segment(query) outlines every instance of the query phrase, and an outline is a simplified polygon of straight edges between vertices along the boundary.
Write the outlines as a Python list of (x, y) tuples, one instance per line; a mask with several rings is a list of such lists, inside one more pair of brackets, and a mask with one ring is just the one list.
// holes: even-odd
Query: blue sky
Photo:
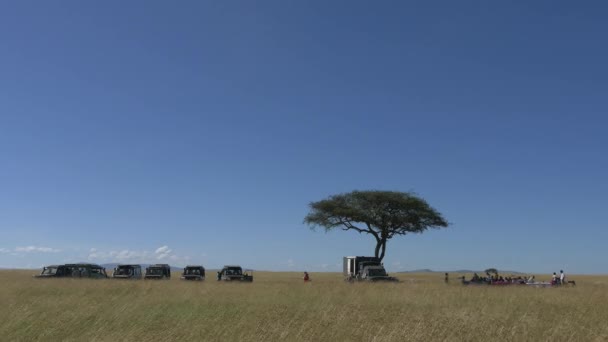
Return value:
[(202, 263), (209, 268), (235, 263), (258, 269), (336, 271), (343, 255), (371, 255), (374, 245), (372, 239), (352, 232), (312, 232), (302, 223), (309, 202), (356, 189), (415, 191), (437, 208), (453, 224), (450, 228), (390, 240), (385, 263), (390, 272), (428, 267), (436, 270), (496, 268), (532, 272), (608, 273), (605, 214), (607, 185), (608, 33), (608, 6), (603, 2), (540, 1), (536, 2), (370, 1), (220, 1), (143, 1), (63, 2), (23, 1), (0, 3), (0, 267), (29, 267), (72, 261)]

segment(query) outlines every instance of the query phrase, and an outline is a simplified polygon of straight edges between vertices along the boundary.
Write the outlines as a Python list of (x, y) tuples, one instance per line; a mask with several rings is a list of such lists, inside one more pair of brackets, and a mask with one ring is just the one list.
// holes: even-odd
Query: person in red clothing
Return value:
[(308, 282), (310, 279), (309, 275), (305, 270), (304, 275), (303, 279), (305, 281), (303, 282)]

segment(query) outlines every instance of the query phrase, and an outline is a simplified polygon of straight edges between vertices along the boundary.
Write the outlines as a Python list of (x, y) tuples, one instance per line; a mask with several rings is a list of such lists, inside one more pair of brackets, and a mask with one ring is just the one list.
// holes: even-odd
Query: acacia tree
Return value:
[(317, 227), (323, 227), (326, 232), (336, 229), (340, 229), (346, 231), (351, 230), (363, 234), (372, 235), (376, 242), (374, 255), (381, 260), (385, 257), (387, 241), (397, 235), (405, 235), (409, 233), (421, 233), (430, 228), (438, 228), (447, 227), (448, 223), (439, 212), (434, 209), (423, 199), (410, 192), (380, 191), (354, 191), (349, 193), (334, 195), (321, 201), (309, 203), (310, 211), (303, 220), (313, 230)]

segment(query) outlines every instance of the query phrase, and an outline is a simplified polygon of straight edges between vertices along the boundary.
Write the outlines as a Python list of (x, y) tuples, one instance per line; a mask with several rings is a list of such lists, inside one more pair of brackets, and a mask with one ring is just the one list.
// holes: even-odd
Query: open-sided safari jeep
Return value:
[(388, 275), (380, 259), (376, 257), (358, 256), (348, 256), (343, 258), (343, 272), (345, 280), (351, 282), (357, 281), (378, 282), (398, 282), (397, 278)]
[(142, 279), (142, 274), (141, 265), (125, 264), (122, 265), (118, 265), (114, 270), (112, 277), (120, 279)]
[(153, 265), (150, 265), (150, 266), (146, 268), (144, 279), (169, 279), (171, 276), (171, 270), (169, 265), (167, 264), (157, 264)]
[(217, 280), (229, 281), (252, 282), (253, 280), (253, 270), (246, 269), (244, 272), (241, 266), (235, 265), (225, 265), (222, 270), (218, 272)]
[(205, 269), (203, 266), (195, 265), (187, 265), (183, 270), (182, 274), (180, 278), (180, 279), (185, 280), (196, 280), (201, 281), (205, 279)]

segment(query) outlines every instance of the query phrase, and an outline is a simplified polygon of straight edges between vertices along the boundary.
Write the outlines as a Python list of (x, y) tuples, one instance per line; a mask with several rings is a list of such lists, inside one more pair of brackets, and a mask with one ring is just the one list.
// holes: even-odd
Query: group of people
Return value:
[[(473, 277), (467, 281), (464, 276), (458, 278), (465, 284), (473, 283), (478, 284), (493, 284), (497, 285), (518, 284), (542, 284), (537, 282), (534, 275), (528, 277), (524, 276), (502, 276), (497, 273), (491, 274), (486, 272), (486, 276), (480, 276), (476, 273), (474, 273)], [(560, 269), (560, 273), (559, 277), (554, 271), (550, 285), (561, 285), (569, 283), (575, 285), (575, 281), (567, 281), (564, 271)], [(445, 273), (445, 281), (447, 284), (449, 280), (448, 273)], [(549, 283), (541, 283), (545, 285)]]
[(567, 284), (566, 278), (564, 273), (563, 270), (560, 270), (560, 273), (559, 278), (556, 274), (556, 272), (553, 272), (551, 283), (551, 285), (560, 285)]
[[(516, 276), (502, 276), (497, 273), (493, 274), (486, 273), (486, 276), (480, 276), (475, 272), (473, 276), (469, 282), (478, 283), (501, 284), (523, 284), (529, 281), (524, 277), (520, 276), (514, 277)], [(534, 278), (534, 276), (529, 278), (530, 280)]]

